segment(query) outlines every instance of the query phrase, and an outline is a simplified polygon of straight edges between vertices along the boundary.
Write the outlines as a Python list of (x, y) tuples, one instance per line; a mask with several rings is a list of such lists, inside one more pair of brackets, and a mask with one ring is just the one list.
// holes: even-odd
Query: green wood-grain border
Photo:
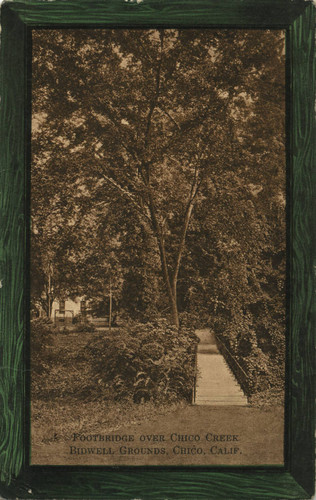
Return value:
[[(315, 221), (315, 194), (316, 176), (314, 138), (314, 6), (304, 0), (145, 0), (141, 2), (121, 0), (32, 1), (3, 3), (1, 10), (2, 35), (1, 39), (0, 190), (0, 337), (0, 491), (5, 498), (50, 498), (155, 499), (176, 498), (183, 499), (234, 498), (253, 499), (257, 498), (292, 499), (310, 498), (314, 490), (314, 385), (315, 283), (316, 226)], [(28, 315), (27, 242), (28, 206), (27, 191), (29, 160), (29, 126), (30, 106), (27, 81), (30, 76), (27, 55), (30, 50), (30, 29), (38, 27), (88, 26), (154, 26), (283, 28), (287, 30), (288, 119), (287, 152), (288, 161), (289, 309), (286, 445), (286, 466), (278, 468), (139, 467), (30, 467), (28, 461), (28, 394), (29, 366), (27, 332)]]

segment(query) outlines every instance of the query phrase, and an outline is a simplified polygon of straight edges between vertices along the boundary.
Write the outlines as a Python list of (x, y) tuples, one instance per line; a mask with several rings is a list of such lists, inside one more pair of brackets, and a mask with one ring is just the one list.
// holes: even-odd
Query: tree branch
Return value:
[(157, 109), (159, 109), (174, 123), (178, 129), (179, 130), (181, 130), (179, 125), (178, 124), (175, 120), (165, 108), (161, 106), (161, 104), (160, 103), (157, 107)]
[[(108, 106), (106, 110), (103, 106), (102, 111), (102, 112), (106, 117), (114, 126), (119, 135), (121, 145), (125, 150), (135, 161), (139, 161), (137, 154), (134, 149), (130, 147), (126, 144), (121, 132), (122, 132), (121, 126), (118, 124), (117, 120), (113, 117), (114, 113), (112, 111)], [(98, 119), (96, 115), (92, 113), (90, 113), (90, 117), (91, 115), (94, 119)]]
[(194, 205), (199, 189), (201, 185), (202, 181), (198, 182), (198, 173), (199, 169), (196, 166), (194, 179), (192, 185), (189, 200), (185, 212), (183, 225), (176, 259), (175, 266), (172, 279), (172, 286), (175, 291), (176, 289), (177, 280), (180, 267), (181, 260), (185, 244), (185, 240), (191, 217)]
[(108, 182), (124, 195), (134, 206), (141, 215), (147, 219), (150, 223), (152, 222), (150, 216), (144, 212), (144, 207), (141, 206), (130, 192), (124, 188), (113, 179), (109, 177), (104, 174), (102, 174), (104, 179)]
[(158, 245), (161, 263), (163, 276), (165, 281), (169, 297), (172, 301), (173, 295), (172, 290), (168, 268), (167, 258), (166, 254), (164, 237), (163, 232), (158, 221), (155, 204), (152, 195), (151, 191), (149, 191), (149, 209), (151, 217), (152, 226), (153, 232), (156, 238)]
[(197, 125), (198, 123), (198, 126), (202, 125), (207, 118), (208, 116), (209, 109), (211, 108), (212, 102), (212, 97), (211, 95), (209, 101), (207, 105), (204, 109), (202, 114), (186, 122), (187, 126), (184, 130), (183, 124), (179, 126), (177, 131), (171, 136), (165, 147), (165, 151), (178, 139), (179, 139), (180, 136), (182, 140), (185, 140), (185, 138)]
[(156, 86), (154, 96), (151, 104), (150, 107), (147, 118), (147, 123), (145, 133), (144, 144), (146, 150), (148, 146), (149, 135), (151, 124), (152, 117), (154, 110), (157, 105), (157, 104), (159, 97), (160, 88), (161, 72), (162, 60), (163, 48), (164, 36), (164, 32), (163, 29), (160, 33), (160, 55), (157, 67), (156, 78)]

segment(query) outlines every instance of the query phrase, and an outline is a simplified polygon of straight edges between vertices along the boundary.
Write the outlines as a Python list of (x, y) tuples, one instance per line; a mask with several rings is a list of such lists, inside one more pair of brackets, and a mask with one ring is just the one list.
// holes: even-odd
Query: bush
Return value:
[[(220, 340), (219, 345), (220, 350), (237, 379), (248, 396), (254, 396), (261, 393), (263, 398), (267, 391), (273, 391), (274, 396), (278, 393), (281, 399), (284, 391), (285, 373), (285, 357), (284, 334), (280, 325), (278, 331), (276, 326), (271, 333), (272, 328), (266, 329), (261, 325), (254, 325), (254, 320), (242, 314), (237, 320), (234, 317), (223, 333), (215, 332), (215, 336)], [(226, 350), (227, 349), (237, 362), (247, 376), (242, 376)], [(222, 343), (226, 348), (222, 349)]]
[(76, 329), (75, 327), (76, 332), (83, 333), (92, 333), (96, 331), (96, 329), (94, 325), (87, 319), (88, 318), (80, 313), (76, 315), (75, 315), (73, 319), (73, 325), (76, 325)]
[(79, 333), (92, 333), (96, 331), (96, 330), (95, 326), (91, 323), (86, 323), (84, 324), (77, 324), (75, 331)]
[(59, 331), (53, 324), (49, 318), (36, 318), (30, 322), (31, 330), (31, 356), (32, 374), (36, 374), (41, 375), (49, 370), (51, 359), (52, 361), (51, 347), (53, 344), (55, 334)]
[(186, 311), (179, 314), (180, 324), (182, 326), (186, 328), (191, 328), (198, 329), (205, 328), (209, 327), (210, 323), (210, 315), (208, 311), (201, 310), (197, 312), (186, 312)]
[(76, 314), (73, 318), (72, 322), (74, 325), (77, 324), (81, 324), (86, 322), (87, 321), (85, 316), (84, 316), (80, 313)]
[(160, 402), (169, 401), (191, 400), (194, 375), (194, 362), (195, 348), (199, 340), (191, 329), (181, 328), (179, 332), (174, 326), (170, 325), (164, 320), (145, 324), (133, 323), (120, 328), (115, 333), (97, 336), (84, 348), (85, 356), (89, 357), (94, 368), (95, 381), (99, 384), (102, 393), (108, 397), (112, 394), (113, 400), (118, 400), (131, 398), (137, 403), (150, 400)]

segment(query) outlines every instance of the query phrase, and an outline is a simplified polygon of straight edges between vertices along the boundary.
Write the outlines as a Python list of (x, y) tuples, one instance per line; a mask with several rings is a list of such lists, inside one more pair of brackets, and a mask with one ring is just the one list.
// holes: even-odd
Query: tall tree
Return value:
[[(281, 84), (275, 74), (282, 56), (282, 40), (279, 33), (236, 30), (169, 30), (58, 30), (34, 32), (34, 91), (34, 117), (39, 125), (34, 147), (33, 178), (39, 179), (44, 170), (47, 174), (36, 184), (40, 190), (54, 190), (53, 181), (60, 187), (61, 180), (68, 187), (62, 192), (55, 192), (55, 199), (64, 212), (78, 213), (83, 203), (98, 203), (105, 207), (110, 204), (119, 211), (125, 203), (129, 208), (129, 222), (133, 228), (141, 226), (143, 232), (151, 237), (151, 255), (157, 255), (174, 325), (179, 326), (178, 280), (186, 249), (186, 243), (195, 208), (213, 193), (205, 187), (212, 180), (216, 183), (221, 177), (240, 178), (242, 157), (253, 166), (265, 156), (259, 136), (262, 131), (266, 134), (263, 143), (267, 140), (268, 110), (276, 117), (273, 107), (277, 100), (270, 91)], [(283, 141), (277, 138), (272, 155), (278, 156)], [(267, 111), (262, 105), (262, 95), (269, 94), (270, 102)], [(259, 148), (258, 156), (245, 153), (251, 147)], [(104, 207), (99, 216), (106, 220), (109, 209)]]

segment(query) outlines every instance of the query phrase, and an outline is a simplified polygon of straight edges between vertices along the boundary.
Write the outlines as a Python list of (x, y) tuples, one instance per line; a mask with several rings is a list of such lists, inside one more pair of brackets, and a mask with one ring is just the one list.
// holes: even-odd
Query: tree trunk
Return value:
[(179, 319), (177, 301), (177, 290), (176, 292), (177, 281), (178, 280), (174, 279), (171, 285), (171, 283), (169, 274), (168, 269), (166, 256), (164, 239), (158, 233), (156, 236), (158, 244), (161, 264), (162, 272), (163, 279), (165, 284), (168, 297), (169, 297), (171, 314), (173, 324), (179, 329)]
[(175, 286), (172, 286), (170, 280), (167, 264), (166, 258), (164, 241), (158, 238), (158, 244), (160, 252), (160, 257), (163, 277), (170, 303), (171, 315), (173, 324), (179, 329), (179, 322), (177, 302), (176, 283), (175, 281)]
[(112, 284), (111, 279), (110, 277), (110, 281), (109, 298), (109, 332), (111, 332), (112, 314)]
[(170, 298), (171, 305), (172, 321), (178, 330), (180, 326), (179, 320), (179, 316), (177, 302), (177, 298), (176, 285), (175, 287), (172, 291), (172, 294)]
[(144, 182), (148, 191), (148, 207), (150, 215), (151, 226), (158, 245), (161, 264), (162, 273), (170, 303), (171, 315), (173, 324), (174, 324), (178, 330), (180, 326), (177, 301), (177, 284), (179, 271), (185, 245), (185, 242), (190, 221), (196, 197), (199, 189), (198, 177), (198, 172), (196, 169), (188, 203), (186, 207), (180, 239), (175, 263), (173, 272), (169, 273), (165, 246), (164, 231), (162, 226), (158, 219), (155, 204), (149, 182), (149, 169), (147, 168), (148, 177), (144, 179)]

